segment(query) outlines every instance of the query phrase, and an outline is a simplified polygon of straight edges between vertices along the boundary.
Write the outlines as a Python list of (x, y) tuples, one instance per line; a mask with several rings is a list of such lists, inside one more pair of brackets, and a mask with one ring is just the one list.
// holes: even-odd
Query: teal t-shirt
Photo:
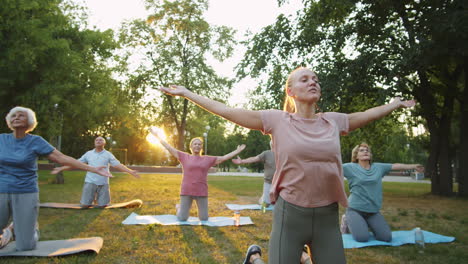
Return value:
[(19, 139), (15, 138), (12, 133), (8, 134), (0, 134), (0, 193), (33, 193), (39, 191), (38, 187), (37, 160), (38, 156), (46, 156), (52, 153), (56, 149), (40, 136), (28, 134), (24, 137)]
[(382, 201), (382, 178), (392, 169), (392, 164), (384, 163), (372, 163), (370, 169), (364, 169), (357, 163), (347, 163), (343, 165), (344, 177), (347, 178), (350, 192), (350, 196), (348, 197), (349, 207), (359, 211), (373, 213), (377, 213), (381, 209)]

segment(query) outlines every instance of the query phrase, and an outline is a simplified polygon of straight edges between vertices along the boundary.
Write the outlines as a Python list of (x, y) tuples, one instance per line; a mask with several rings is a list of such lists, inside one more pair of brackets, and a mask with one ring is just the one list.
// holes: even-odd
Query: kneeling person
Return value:
[[(101, 176), (98, 174), (91, 172), (87, 172), (80, 202), (83, 208), (87, 208), (92, 206), (94, 201), (96, 200), (98, 207), (105, 207), (109, 205), (111, 200), (110, 193), (109, 178)], [(121, 171), (132, 175), (137, 178), (141, 178), (137, 171), (129, 169), (129, 168), (119, 162), (112, 153), (108, 151), (104, 148), (106, 143), (105, 139), (102, 137), (97, 137), (94, 142), (95, 148), (85, 153), (85, 154), (78, 160), (91, 166), (105, 166), (109, 167), (109, 165)], [(68, 166), (54, 168), (53, 173), (56, 174), (63, 170), (67, 170), (73, 168)]]

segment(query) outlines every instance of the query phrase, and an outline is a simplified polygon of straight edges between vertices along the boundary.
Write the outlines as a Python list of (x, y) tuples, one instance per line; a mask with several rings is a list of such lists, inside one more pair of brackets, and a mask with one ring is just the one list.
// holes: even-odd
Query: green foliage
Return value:
[[(135, 20), (124, 25), (120, 32), (120, 38), (127, 51), (128, 56), (138, 52), (144, 54), (144, 58), (131, 78), (136, 87), (144, 91), (174, 84), (182, 85), (197, 93), (217, 100), (225, 101), (233, 81), (217, 75), (212, 67), (207, 64), (206, 57), (210, 55), (219, 60), (222, 60), (232, 55), (234, 42), (233, 35), (234, 31), (226, 27), (218, 27), (210, 25), (203, 19), (203, 13), (207, 8), (207, 1), (203, 0), (194, 1), (181, 0), (177, 1), (146, 1), (146, 7), (153, 13), (145, 20)], [(177, 132), (178, 148), (183, 148), (184, 136), (188, 122), (200, 117), (194, 105), (188, 103), (187, 99), (163, 96), (162, 100), (158, 99), (154, 102), (158, 110), (158, 122), (169, 129), (175, 128)]]
[[(310, 67), (318, 73), (322, 86), (322, 101), (318, 104), (323, 111), (354, 112), (387, 102), (391, 96), (414, 97), (420, 104), (410, 113), (403, 114), (413, 125), (424, 124), (433, 137), (430, 144), (420, 140), (429, 140), (428, 136), (418, 138), (406, 137), (404, 131), (398, 128), (401, 124), (370, 125), (364, 129), (370, 132), (355, 137), (356, 141), (375, 141), (380, 149), (386, 149), (387, 154), (381, 156), (392, 160), (399, 158), (410, 160), (408, 156), (418, 154), (414, 159), (420, 160), (428, 155), (420, 152), (431, 153), (428, 170), (436, 176), (441, 172), (443, 181), (450, 181), (449, 164), (458, 163), (446, 154), (457, 148), (455, 136), (463, 133), (451, 131), (452, 123), (458, 124), (461, 119), (456, 112), (457, 100), (463, 105), (462, 93), (466, 90), (466, 47), (468, 43), (468, 19), (466, 1), (328, 1), (305, 0), (304, 6), (295, 17), (279, 16), (274, 24), (266, 27), (246, 42), (248, 48), (245, 57), (239, 66), (238, 76), (268, 77), (253, 93), (252, 106), (281, 109), (284, 94), (283, 89), (288, 72), (300, 65)], [(443, 193), (451, 193), (451, 184), (445, 184)], [(344, 138), (344, 150), (353, 144)], [(404, 155), (402, 145), (410, 145)], [(355, 104), (361, 105), (362, 109), (356, 109)], [(362, 100), (363, 96), (374, 100)], [(456, 130), (464, 126), (460, 123)], [(286, 2), (279, 0), (279, 4)]]
[[(62, 134), (62, 151), (73, 156), (78, 157), (92, 145), (94, 136), (109, 134), (109, 131), (126, 124), (135, 119), (135, 106), (141, 95), (134, 92), (131, 87), (125, 87), (112, 77), (113, 71), (108, 62), (113, 59), (113, 52), (118, 46), (112, 30), (102, 31), (84, 29), (86, 16), (83, 9), (68, 1), (55, 0), (33, 1), (5, 0), (0, 7), (0, 86), (0, 102), (4, 108), (4, 115), (12, 106), (21, 105), (32, 108), (36, 112), (39, 123), (36, 133), (48, 139), (53, 139)], [(0, 123), (0, 128), (5, 131), (6, 127), (5, 123)]]

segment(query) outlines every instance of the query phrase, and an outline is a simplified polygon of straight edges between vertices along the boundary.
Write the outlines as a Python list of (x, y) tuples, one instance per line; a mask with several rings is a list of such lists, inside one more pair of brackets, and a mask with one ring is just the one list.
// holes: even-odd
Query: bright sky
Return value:
[[(241, 40), (245, 32), (249, 30), (254, 33), (258, 32), (264, 27), (274, 22), (279, 14), (294, 14), (303, 6), (300, 0), (289, 0), (289, 4), (279, 8), (276, 0), (209, 0), (209, 8), (205, 15), (206, 19), (210, 24), (217, 25), (222, 25), (232, 27), (238, 31), (236, 38)], [(120, 24), (125, 20), (131, 20), (137, 18), (146, 18), (148, 14), (143, 5), (143, 0), (75, 0), (81, 2), (90, 9), (90, 15), (89, 24), (103, 30), (110, 28), (114, 29), (118, 29)], [(234, 73), (233, 69), (241, 60), (245, 51), (244, 47), (237, 47), (233, 57), (221, 63), (214, 61), (209, 61), (219, 74), (225, 76), (234, 77)], [(245, 96), (249, 89), (253, 89), (257, 84), (254, 80), (247, 78), (234, 85), (232, 92), (233, 94), (229, 101), (231, 105), (240, 103), (244, 103), (248, 101)]]

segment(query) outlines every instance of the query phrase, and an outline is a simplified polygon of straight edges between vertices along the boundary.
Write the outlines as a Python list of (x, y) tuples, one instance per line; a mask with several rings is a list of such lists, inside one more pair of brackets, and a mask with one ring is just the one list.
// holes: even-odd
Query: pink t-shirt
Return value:
[(208, 192), (207, 177), (208, 171), (211, 167), (215, 165), (217, 157), (213, 156), (197, 156), (188, 154), (184, 152), (178, 151), (179, 160), (182, 166), (183, 172), (183, 176), (180, 195), (203, 196), (208, 196)]
[(261, 114), (264, 134), (271, 134), (276, 162), (276, 170), (270, 193), (270, 200), (274, 203), (279, 195), (288, 202), (299, 206), (311, 208), (325, 206), (338, 201), (343, 206), (347, 207), (347, 198), (344, 189), (340, 144), (340, 134), (346, 134), (349, 129), (349, 120), (346, 114), (330, 112), (324, 113), (319, 113), (317, 118), (313, 119), (302, 118), (288, 112), (277, 110), (263, 110)]

